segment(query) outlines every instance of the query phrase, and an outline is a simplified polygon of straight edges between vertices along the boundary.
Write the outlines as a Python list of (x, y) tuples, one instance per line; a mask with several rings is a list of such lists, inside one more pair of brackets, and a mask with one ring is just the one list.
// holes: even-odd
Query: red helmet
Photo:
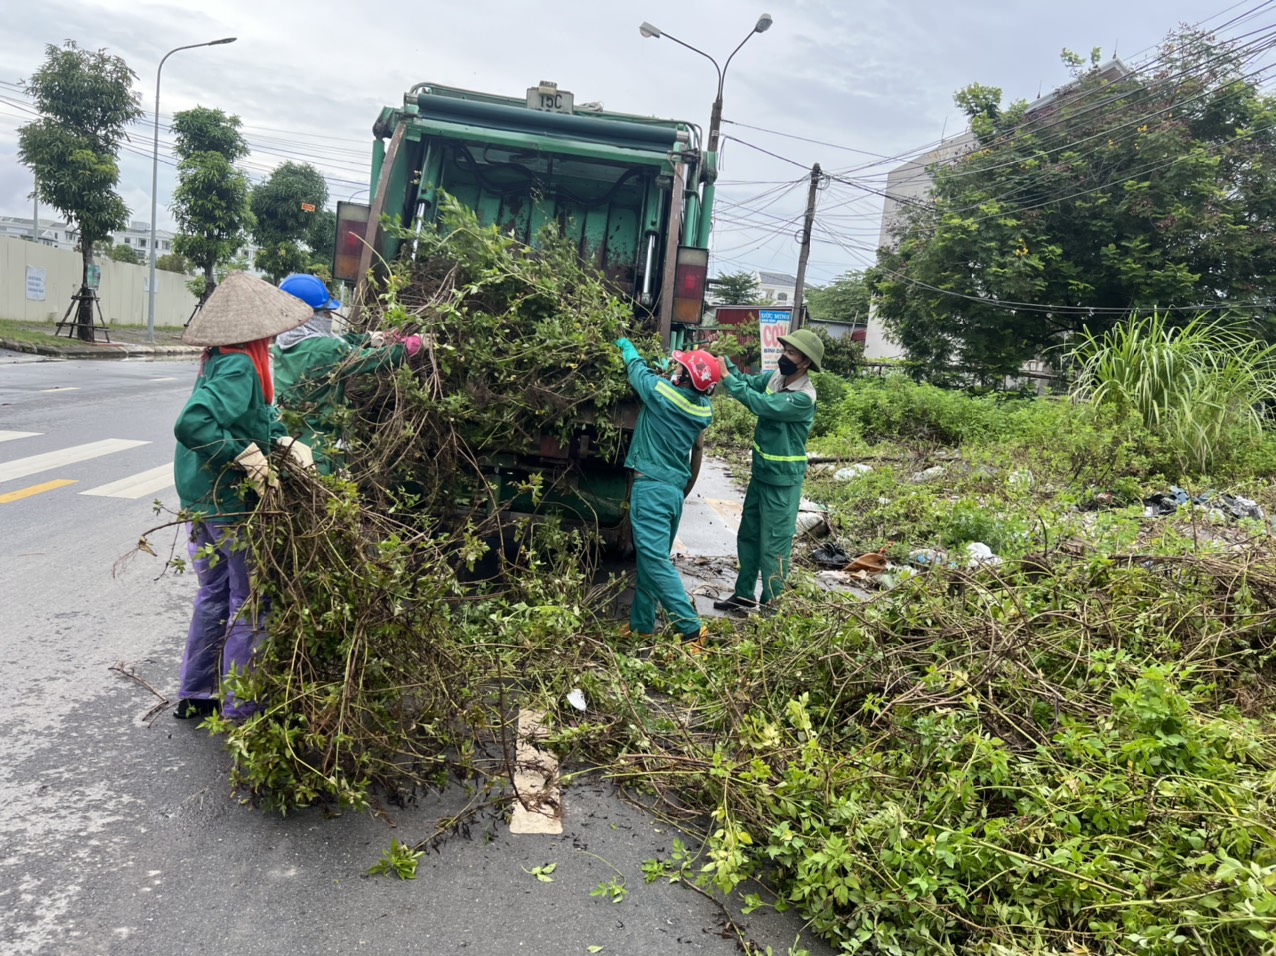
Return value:
[(692, 385), (695, 389), (702, 392), (709, 392), (721, 379), (721, 371), (718, 361), (707, 352), (697, 350), (688, 352), (674, 350), (671, 357), (688, 371)]

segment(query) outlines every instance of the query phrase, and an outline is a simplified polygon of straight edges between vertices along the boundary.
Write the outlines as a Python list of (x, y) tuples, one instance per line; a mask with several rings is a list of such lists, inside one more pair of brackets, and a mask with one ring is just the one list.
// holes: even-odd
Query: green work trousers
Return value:
[(756, 589), (761, 575), (761, 603), (767, 603), (782, 591), (789, 568), (792, 544), (801, 497), (802, 485), (771, 485), (754, 479), (750, 482), (746, 494), (737, 540), (739, 573), (735, 587), (735, 596), (756, 601)]
[(684, 488), (639, 475), (633, 483), (630, 499), (630, 517), (637, 564), (637, 582), (630, 613), (630, 629), (635, 634), (655, 634), (657, 604), (662, 605), (670, 623), (684, 636), (697, 636), (701, 628), (701, 621), (688, 597), (671, 557), (672, 545), (682, 516)]

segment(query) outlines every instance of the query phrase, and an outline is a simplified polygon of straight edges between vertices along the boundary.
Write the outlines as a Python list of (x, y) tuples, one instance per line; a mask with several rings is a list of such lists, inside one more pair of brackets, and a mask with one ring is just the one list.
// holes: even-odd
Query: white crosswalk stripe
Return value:
[(134, 499), (145, 497), (172, 486), (174, 482), (173, 463), (166, 464), (98, 487), (80, 492), (81, 495)]
[(29, 437), (36, 437), (43, 433), (15, 431), (10, 431), (0, 430), (0, 442), (4, 442)]
[(27, 457), (0, 464), (0, 482), (5, 482), (76, 463), (149, 444), (148, 440), (104, 439), (99, 441), (70, 447), (56, 451)]

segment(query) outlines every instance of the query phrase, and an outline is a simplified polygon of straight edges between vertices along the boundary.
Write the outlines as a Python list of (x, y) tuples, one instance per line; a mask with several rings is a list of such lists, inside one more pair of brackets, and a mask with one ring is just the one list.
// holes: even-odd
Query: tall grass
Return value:
[(1276, 348), (1259, 343), (1236, 328), (1198, 316), (1182, 326), (1172, 326), (1163, 314), (1136, 317), (1100, 336), (1088, 335), (1073, 353), (1081, 368), (1075, 394), (1098, 404), (1136, 412), (1148, 430), (1163, 440), (1184, 472), (1205, 473), (1245, 445), (1260, 439), (1269, 417), (1264, 404), (1276, 397)]

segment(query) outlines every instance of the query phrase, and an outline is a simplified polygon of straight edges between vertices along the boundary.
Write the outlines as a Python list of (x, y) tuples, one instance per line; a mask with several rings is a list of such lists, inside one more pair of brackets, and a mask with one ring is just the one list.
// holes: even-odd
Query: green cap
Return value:
[(810, 360), (812, 370), (819, 372), (824, 350), (823, 342), (815, 332), (805, 327), (779, 338), (781, 344), (792, 346)]

